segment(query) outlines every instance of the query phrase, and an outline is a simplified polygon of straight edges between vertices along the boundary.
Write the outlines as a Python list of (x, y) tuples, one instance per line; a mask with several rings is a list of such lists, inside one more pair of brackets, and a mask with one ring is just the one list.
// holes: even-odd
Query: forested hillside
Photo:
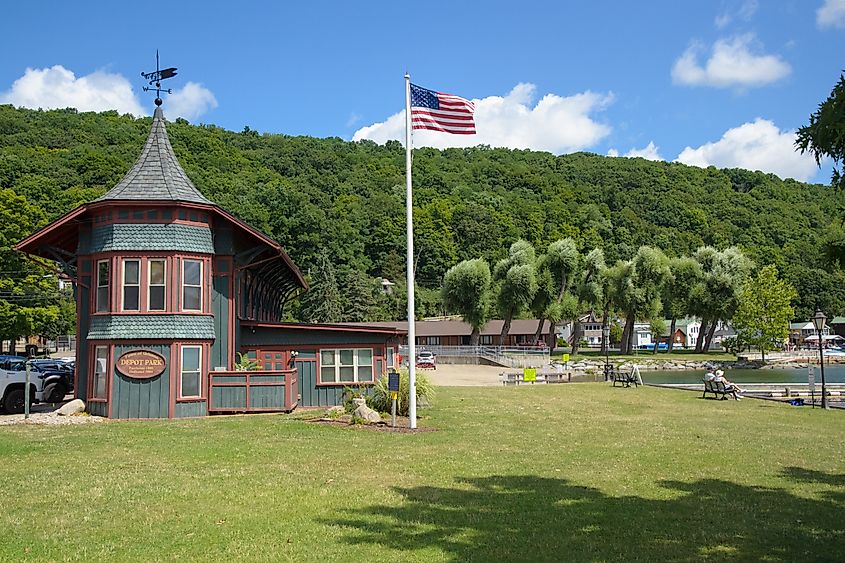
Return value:
[[(779, 179), (773, 175), (741, 170), (701, 169), (680, 164), (584, 154), (555, 156), (548, 153), (479, 147), (468, 149), (415, 149), (415, 240), (422, 313), (440, 312), (437, 294), (446, 270), (461, 260), (482, 257), (493, 263), (507, 254), (508, 247), (520, 237), (543, 249), (558, 238), (573, 237), (581, 252), (603, 247), (607, 263), (632, 258), (641, 244), (659, 247), (669, 256), (690, 255), (701, 245), (738, 246), (760, 267), (772, 263), (799, 293), (795, 315), (807, 317), (818, 304), (830, 315), (845, 313), (845, 275), (826, 264), (821, 247), (828, 227), (845, 209), (840, 197), (829, 187)], [(168, 126), (171, 142), (188, 175), (206, 196), (281, 242), (305, 273), (335, 276), (348, 302), (343, 306), (363, 317), (400, 317), (404, 256), (404, 148), (395, 141), (382, 146), (373, 143), (260, 134), (247, 128), (239, 133), (178, 120)], [(109, 112), (97, 114), (67, 110), (43, 112), (0, 106), (0, 189), (10, 189), (34, 206), (22, 232), (52, 219), (101, 194), (118, 182), (140, 153), (151, 122)], [(393, 302), (376, 302), (371, 278), (383, 276), (401, 285)], [(26, 209), (8, 195), (1, 203), (6, 214)]]

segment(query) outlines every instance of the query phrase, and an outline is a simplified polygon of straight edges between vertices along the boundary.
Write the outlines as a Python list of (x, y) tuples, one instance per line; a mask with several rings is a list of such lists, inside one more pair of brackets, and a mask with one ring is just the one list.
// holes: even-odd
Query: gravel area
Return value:
[(0, 426), (5, 426), (23, 424), (48, 425), (69, 425), (93, 423), (101, 423), (107, 419), (98, 416), (82, 415), (60, 416), (52, 412), (48, 413), (31, 413), (29, 420), (25, 419), (23, 414), (5, 415), (0, 415)]

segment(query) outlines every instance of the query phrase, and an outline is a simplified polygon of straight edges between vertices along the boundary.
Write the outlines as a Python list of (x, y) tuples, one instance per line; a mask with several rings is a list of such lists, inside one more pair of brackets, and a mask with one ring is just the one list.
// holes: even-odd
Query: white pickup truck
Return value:
[[(8, 414), (16, 414), (24, 412), (25, 403), (26, 359), (18, 356), (0, 356), (0, 410)], [(41, 402), (60, 402), (72, 387), (71, 381), (65, 373), (33, 366), (30, 370), (30, 404)]]

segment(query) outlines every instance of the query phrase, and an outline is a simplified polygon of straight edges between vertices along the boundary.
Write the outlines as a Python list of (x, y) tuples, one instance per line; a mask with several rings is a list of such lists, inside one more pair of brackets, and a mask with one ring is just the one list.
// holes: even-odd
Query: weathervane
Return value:
[[(149, 81), (150, 87), (143, 87), (144, 92), (155, 90), (156, 94), (156, 98), (154, 102), (156, 106), (162, 106), (162, 100), (160, 96), (161, 92), (172, 94), (172, 89), (161, 89), (161, 81), (176, 76), (177, 67), (172, 67), (164, 69), (159, 69), (159, 54), (157, 49), (156, 54), (156, 71), (148, 73), (141, 72), (141, 75), (144, 79)], [(155, 87), (153, 89), (152, 87), (154, 83)]]

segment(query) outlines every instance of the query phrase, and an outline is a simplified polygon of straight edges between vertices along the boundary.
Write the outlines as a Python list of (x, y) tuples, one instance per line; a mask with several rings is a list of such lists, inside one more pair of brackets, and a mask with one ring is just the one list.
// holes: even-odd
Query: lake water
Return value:
[[(725, 371), (725, 377), (729, 380), (740, 384), (745, 383), (807, 383), (808, 368), (777, 368), (775, 369), (730, 369)], [(642, 378), (645, 383), (700, 383), (704, 375), (704, 370), (682, 370), (678, 371), (662, 370), (660, 371), (641, 371)], [(825, 379), (827, 383), (845, 383), (845, 364), (825, 365)], [(817, 385), (821, 385), (821, 374), (818, 366), (813, 366)]]

